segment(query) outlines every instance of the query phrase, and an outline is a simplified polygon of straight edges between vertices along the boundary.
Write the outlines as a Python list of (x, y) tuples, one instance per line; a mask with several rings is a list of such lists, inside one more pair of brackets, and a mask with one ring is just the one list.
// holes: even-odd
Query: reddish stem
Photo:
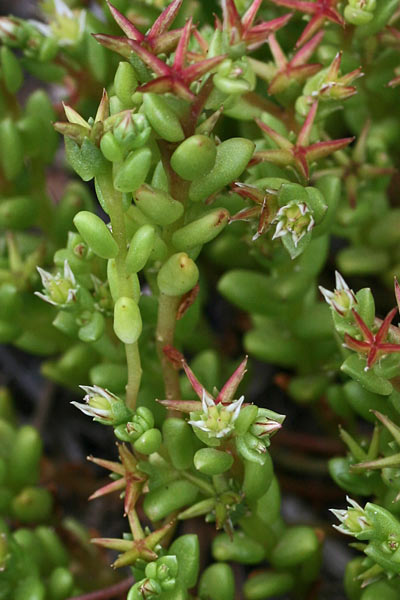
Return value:
[(128, 577), (120, 582), (106, 588), (85, 594), (68, 598), (67, 600), (107, 600), (112, 598), (116, 598), (125, 592), (133, 585), (134, 581), (134, 577)]

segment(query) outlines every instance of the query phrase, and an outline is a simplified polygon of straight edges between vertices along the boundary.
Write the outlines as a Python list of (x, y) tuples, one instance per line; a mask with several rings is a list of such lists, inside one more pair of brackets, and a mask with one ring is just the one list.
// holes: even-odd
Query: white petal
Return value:
[(52, 305), (57, 306), (58, 306), (58, 304), (52, 300), (46, 295), (42, 293), (35, 291), (34, 294), (35, 295), (46, 302)]
[[(28, 23), (29, 23), (35, 27), (43, 36), (47, 37), (51, 37), (51, 30), (50, 26), (35, 19), (28, 19)], [(3, 24), (1, 28), (4, 28)]]
[(55, 9), (58, 15), (63, 16), (65, 16), (69, 18), (73, 18), (73, 13), (69, 7), (62, 1), (64, 0), (53, 0)]
[(346, 500), (349, 505), (358, 510), (363, 511), (363, 509), (358, 502), (354, 500), (347, 495), (346, 496)]
[(336, 270), (335, 272), (336, 288), (338, 291), (347, 290), (351, 289), (349, 287), (340, 273)]
[(324, 298), (326, 302), (330, 305), (332, 305), (332, 298), (333, 298), (335, 294), (331, 291), (327, 289), (322, 286), (318, 286), (319, 291), (320, 291)]
[(42, 283), (44, 288), (48, 287), (49, 283), (54, 280), (54, 276), (50, 273), (41, 268), (42, 267), (36, 266), (37, 270), (41, 278)]
[(70, 281), (74, 285), (76, 285), (76, 282), (75, 277), (68, 262), (68, 260), (65, 260), (64, 263), (64, 278)]
[(206, 422), (204, 421), (188, 421), (188, 422), (191, 426), (196, 427), (207, 433), (211, 433), (210, 429), (206, 426)]
[(225, 437), (223, 436), (230, 434), (234, 427), (228, 426), (215, 434), (215, 437), (220, 438)]
[(346, 528), (342, 525), (335, 525), (335, 524), (331, 526), (336, 529), (338, 531), (343, 534), (352, 536), (354, 535), (350, 530)]
[(73, 405), (84, 413), (85, 415), (90, 416), (94, 418), (106, 418), (110, 416), (110, 412), (108, 410), (100, 409), (95, 409), (88, 405), (74, 401), (70, 403)]

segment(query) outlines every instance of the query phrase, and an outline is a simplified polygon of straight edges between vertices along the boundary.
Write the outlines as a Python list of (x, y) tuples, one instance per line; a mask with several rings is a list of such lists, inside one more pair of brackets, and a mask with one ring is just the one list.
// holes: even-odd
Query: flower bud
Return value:
[(136, 206), (150, 219), (155, 223), (162, 226), (167, 226), (179, 219), (185, 210), (182, 203), (174, 199), (167, 193), (161, 190), (157, 190), (146, 184), (144, 184), (136, 191), (135, 198)]
[(152, 600), (156, 598), (160, 595), (162, 591), (160, 586), (156, 580), (147, 578), (136, 583), (130, 590), (127, 597), (127, 600)]
[(100, 142), (100, 148), (103, 154), (106, 159), (112, 162), (121, 162), (124, 157), (124, 153), (122, 149), (118, 143), (114, 135), (111, 131), (109, 131), (103, 135)]
[(121, 61), (118, 66), (114, 79), (114, 85), (115, 93), (124, 106), (130, 107), (133, 103), (131, 98), (136, 89), (138, 84), (135, 71), (129, 62)]
[(242, 404), (244, 400), (244, 396), (225, 405), (221, 402), (217, 403), (204, 389), (202, 400), (202, 411), (194, 412), (190, 413), (190, 419), (189, 424), (196, 429), (193, 430), (197, 433), (197, 429), (207, 434), (201, 438), (205, 437), (205, 444), (207, 439), (213, 440), (226, 437), (234, 431), (235, 422), (240, 412)]
[(84, 240), (93, 251), (96, 254), (102, 258), (114, 258), (119, 252), (118, 246), (106, 224), (96, 215), (88, 211), (80, 211), (73, 219), (74, 224)]
[(126, 297), (120, 297), (115, 304), (114, 313), (114, 332), (121, 341), (126, 344), (134, 344), (138, 339), (142, 331), (142, 321), (140, 311), (138, 305), (132, 298)]
[(290, 234), (296, 248), (298, 243), (314, 226), (314, 219), (308, 207), (305, 203), (299, 203), (293, 202), (280, 208), (277, 213), (274, 222), (276, 222), (276, 229), (272, 239), (274, 239)]
[(194, 261), (187, 256), (184, 252), (173, 254), (162, 266), (157, 277), (157, 283), (161, 292), (170, 296), (179, 296), (191, 290), (197, 282), (199, 274), (198, 269)]
[(84, 398), (85, 404), (76, 402), (70, 403), (80, 410), (85, 414), (92, 417), (96, 421), (106, 425), (118, 425), (122, 423), (126, 423), (132, 415), (132, 413), (121, 399), (107, 390), (100, 387), (96, 386), (79, 386), (87, 393)]
[(178, 117), (163, 96), (152, 93), (146, 93), (143, 97), (143, 104), (144, 112), (155, 132), (163, 139), (169, 142), (178, 142), (184, 139), (184, 133)]
[(214, 166), (210, 172), (203, 177), (196, 178), (192, 183), (189, 190), (189, 196), (192, 201), (201, 201), (216, 193), (233, 181), (239, 178), (242, 173), (246, 168), (254, 152), (254, 143), (248, 139), (242, 138), (231, 138), (221, 143), (217, 148), (217, 154)]
[(155, 228), (151, 225), (142, 225), (133, 236), (131, 241), (126, 259), (126, 266), (129, 273), (136, 273), (140, 271), (144, 268), (152, 253), (155, 242)]
[(229, 213), (225, 208), (220, 208), (209, 212), (200, 218), (175, 231), (172, 237), (173, 244), (177, 250), (189, 250), (194, 247), (202, 245), (212, 240), (223, 230), (227, 223), (229, 218)]
[(199, 177), (206, 175), (213, 167), (215, 163), (217, 153), (217, 149), (214, 142), (208, 137), (204, 135), (193, 135), (181, 143), (171, 156), (171, 165), (175, 172), (183, 179), (191, 181)]
[(212, 448), (202, 448), (195, 453), (194, 460), (194, 464), (196, 469), (205, 474), (211, 476), (223, 473), (229, 470), (233, 463), (233, 459), (232, 454)]
[(151, 128), (149, 122), (143, 114), (137, 114), (130, 111), (126, 111), (121, 118), (117, 120), (113, 127), (113, 133), (118, 143), (122, 148), (126, 152), (139, 148), (145, 145), (147, 142), (151, 133)]
[(256, 82), (256, 77), (254, 72), (248, 62), (247, 57), (243, 57), (233, 62), (229, 58), (223, 61), (218, 68), (217, 72), (214, 76), (214, 84), (218, 90), (225, 94), (235, 96), (245, 94), (254, 89)]
[(352, 7), (349, 5), (344, 8), (344, 16), (347, 22), (354, 25), (364, 25), (370, 22), (374, 17), (373, 13), (368, 11), (357, 8)]
[(123, 192), (135, 192), (144, 182), (151, 166), (152, 154), (150, 149), (146, 147), (142, 147), (131, 152), (119, 168), (114, 176), (114, 185), (117, 190)]
[(330, 509), (333, 514), (339, 519), (341, 525), (333, 525), (333, 527), (342, 533), (357, 537), (361, 534), (361, 539), (368, 539), (363, 536), (366, 535), (371, 531), (372, 526), (365, 511), (358, 503), (347, 496), (346, 498), (350, 506), (347, 510), (342, 510)]

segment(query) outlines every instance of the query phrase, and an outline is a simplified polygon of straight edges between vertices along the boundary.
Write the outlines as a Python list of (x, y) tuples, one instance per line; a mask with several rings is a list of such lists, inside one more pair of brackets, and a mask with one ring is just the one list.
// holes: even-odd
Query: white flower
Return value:
[(189, 424), (200, 429), (208, 434), (212, 437), (221, 438), (229, 434), (234, 428), (234, 423), (239, 415), (242, 404), (244, 400), (244, 395), (237, 400), (225, 405), (220, 402), (217, 404), (214, 399), (203, 389), (202, 404), (202, 412), (198, 419), (192, 412), (192, 420), (189, 421)]
[(67, 306), (73, 304), (76, 300), (77, 286), (75, 277), (66, 259), (64, 262), (64, 271), (62, 276), (60, 273), (53, 275), (40, 267), (37, 267), (43, 286), (43, 293), (39, 292), (35, 292), (36, 295), (43, 300), (53, 305), (61, 307)]
[(344, 316), (350, 312), (353, 307), (357, 304), (357, 300), (355, 294), (349, 287), (339, 272), (335, 271), (336, 286), (333, 292), (319, 285), (319, 289), (327, 303), (337, 312), (342, 316)]
[(306, 203), (304, 202), (292, 202), (280, 208), (273, 222), (277, 222), (275, 232), (272, 239), (285, 236), (289, 233), (292, 237), (295, 247), (297, 247), (299, 241), (314, 227), (315, 221)]
[(119, 398), (107, 390), (95, 385), (96, 386), (80, 386), (86, 393), (84, 400), (85, 404), (74, 401), (70, 403), (80, 410), (86, 415), (91, 417), (96, 420), (100, 420), (103, 422), (110, 422), (113, 418), (113, 414), (112, 405), (120, 400)]
[(346, 535), (357, 536), (357, 534), (367, 529), (369, 529), (370, 525), (367, 519), (364, 509), (354, 500), (347, 496), (345, 497), (350, 506), (347, 510), (329, 509), (336, 517), (340, 521), (340, 525), (333, 525), (334, 528)]

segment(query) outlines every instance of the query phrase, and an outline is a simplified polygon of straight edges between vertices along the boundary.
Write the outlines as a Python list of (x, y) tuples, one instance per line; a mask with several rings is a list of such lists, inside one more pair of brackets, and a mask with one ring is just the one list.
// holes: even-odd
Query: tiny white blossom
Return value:
[(325, 300), (332, 308), (342, 316), (344, 316), (349, 313), (352, 308), (358, 303), (355, 295), (339, 272), (335, 270), (335, 282), (336, 286), (333, 292), (319, 285), (319, 289)]
[(39, 292), (35, 292), (35, 295), (47, 302), (53, 305), (61, 307), (70, 305), (76, 301), (77, 285), (75, 277), (67, 260), (65, 260), (63, 274), (58, 273), (54, 275), (45, 270), (40, 267), (36, 267), (41, 279), (44, 290), (43, 288), (43, 293)]
[(230, 433), (234, 428), (234, 421), (238, 418), (242, 404), (244, 400), (244, 396), (226, 405), (222, 404), (221, 402), (217, 404), (214, 399), (204, 389), (202, 397), (202, 414), (197, 418), (193, 418), (189, 422), (189, 424), (200, 429), (213, 437), (220, 438), (224, 437)]
[(272, 240), (290, 234), (294, 243), (295, 247), (297, 247), (299, 241), (314, 227), (315, 221), (306, 203), (304, 202), (293, 202), (284, 206), (279, 209), (273, 222), (277, 222), (276, 227)]

